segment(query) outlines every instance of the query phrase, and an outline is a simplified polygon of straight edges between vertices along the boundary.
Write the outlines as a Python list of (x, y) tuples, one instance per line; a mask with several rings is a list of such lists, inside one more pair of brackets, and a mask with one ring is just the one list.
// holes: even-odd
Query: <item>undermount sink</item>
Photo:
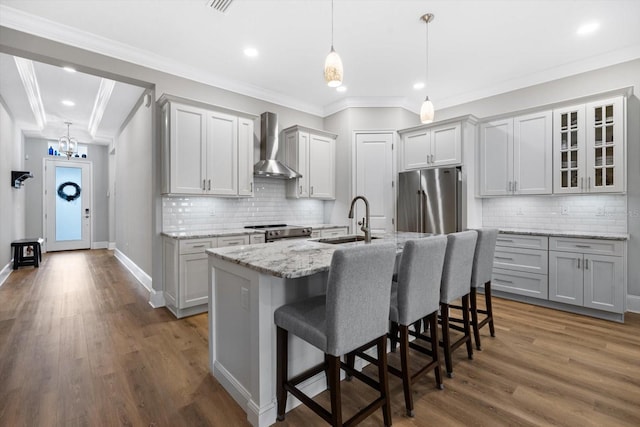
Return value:
[[(330, 244), (337, 244), (352, 243), (366, 240), (365, 237), (361, 235), (347, 235), (345, 236), (341, 236), (326, 238), (322, 238), (318, 240), (318, 242)], [(376, 237), (372, 237), (372, 240), (378, 238)]]

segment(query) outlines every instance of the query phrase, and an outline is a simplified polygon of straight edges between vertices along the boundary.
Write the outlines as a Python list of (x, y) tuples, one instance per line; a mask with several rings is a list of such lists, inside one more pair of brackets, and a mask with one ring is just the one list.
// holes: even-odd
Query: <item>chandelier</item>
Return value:
[(72, 123), (70, 122), (64, 122), (67, 126), (67, 135), (59, 137), (59, 147), (58, 152), (66, 155), (68, 160), (77, 152), (78, 148), (78, 144), (76, 138), (70, 137), (69, 128)]

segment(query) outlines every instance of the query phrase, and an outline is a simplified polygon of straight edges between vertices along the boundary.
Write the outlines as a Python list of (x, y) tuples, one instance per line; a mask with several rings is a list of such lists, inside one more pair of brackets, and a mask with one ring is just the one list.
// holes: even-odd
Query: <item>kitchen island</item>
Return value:
[[(254, 426), (268, 426), (276, 421), (276, 395), (275, 378), (276, 364), (275, 327), (272, 316), (277, 307), (305, 298), (325, 293), (325, 285), (332, 255), (339, 246), (363, 245), (364, 241), (340, 245), (324, 243), (315, 240), (285, 240), (277, 242), (246, 246), (208, 249), (209, 261), (209, 364), (211, 372), (221, 384), (246, 411), (249, 422)], [(289, 374), (294, 375), (321, 362), (324, 356), (319, 350), (296, 337), (291, 335), (289, 347)], [(395, 242), (400, 254), (406, 241), (429, 236), (429, 234), (400, 232), (374, 236), (372, 243)], [(326, 389), (325, 375), (319, 374), (299, 386), (304, 392), (312, 396)], [(288, 400), (287, 411), (299, 403), (296, 399), (290, 396)]]

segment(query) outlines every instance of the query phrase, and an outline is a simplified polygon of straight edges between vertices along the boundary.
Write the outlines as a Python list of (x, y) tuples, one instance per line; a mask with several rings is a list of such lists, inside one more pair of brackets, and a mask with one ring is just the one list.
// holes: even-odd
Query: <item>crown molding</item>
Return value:
[(326, 117), (348, 108), (402, 108), (417, 114), (419, 113), (419, 105), (414, 105), (407, 97), (348, 97), (339, 100), (324, 107), (323, 112), (323, 117)]
[(17, 70), (23, 85), (32, 111), (38, 127), (43, 130), (47, 123), (47, 118), (40, 92), (36, 74), (32, 61), (24, 58), (14, 57)]
[(322, 116), (322, 107), (253, 85), (213, 75), (208, 71), (194, 67), (184, 66), (169, 58), (94, 34), (15, 9), (4, 5), (0, 5), (0, 25), (37, 36), (125, 61), (163, 72), (240, 94), (287, 107), (318, 116)]

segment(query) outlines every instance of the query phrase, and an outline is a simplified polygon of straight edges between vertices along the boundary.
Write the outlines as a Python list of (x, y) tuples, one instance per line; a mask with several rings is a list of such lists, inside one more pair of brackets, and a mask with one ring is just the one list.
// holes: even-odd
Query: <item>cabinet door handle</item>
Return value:
[(584, 179), (582, 176), (580, 179), (580, 189), (582, 190), (584, 187)]
[(580, 258), (578, 258), (577, 261), (577, 268), (580, 269)]
[(513, 258), (509, 257), (496, 256), (493, 258), (497, 259), (513, 261)]
[(509, 181), (508, 184), (508, 192), (512, 192), (512, 181)]
[(206, 189), (206, 181), (207, 180), (203, 179), (202, 190), (205, 191)]
[(506, 283), (513, 284), (513, 281), (501, 279), (495, 278), (493, 278), (493, 281), (496, 282), (501, 282)]
[(253, 193), (253, 182), (250, 182), (250, 192)]
[(497, 241), (502, 242), (507, 242), (512, 243), (515, 242), (511, 239), (508, 239), (498, 238)]
[(434, 162), (434, 156), (432, 153), (430, 156), (431, 163), (433, 164)]
[(209, 179), (208, 182), (208, 189), (210, 192), (211, 188), (211, 179)]
[(299, 194), (302, 194), (303, 191), (302, 186), (303, 185), (300, 185), (299, 192)]
[(588, 270), (589, 268), (589, 266), (588, 259), (585, 259), (584, 262), (585, 270)]
[(518, 185), (517, 181), (514, 181), (514, 192), (518, 191), (517, 190), (517, 183)]
[(591, 246), (590, 245), (576, 244), (575, 247), (580, 248), (591, 248)]
[(313, 195), (314, 189), (314, 188), (312, 185), (310, 188), (310, 194)]

